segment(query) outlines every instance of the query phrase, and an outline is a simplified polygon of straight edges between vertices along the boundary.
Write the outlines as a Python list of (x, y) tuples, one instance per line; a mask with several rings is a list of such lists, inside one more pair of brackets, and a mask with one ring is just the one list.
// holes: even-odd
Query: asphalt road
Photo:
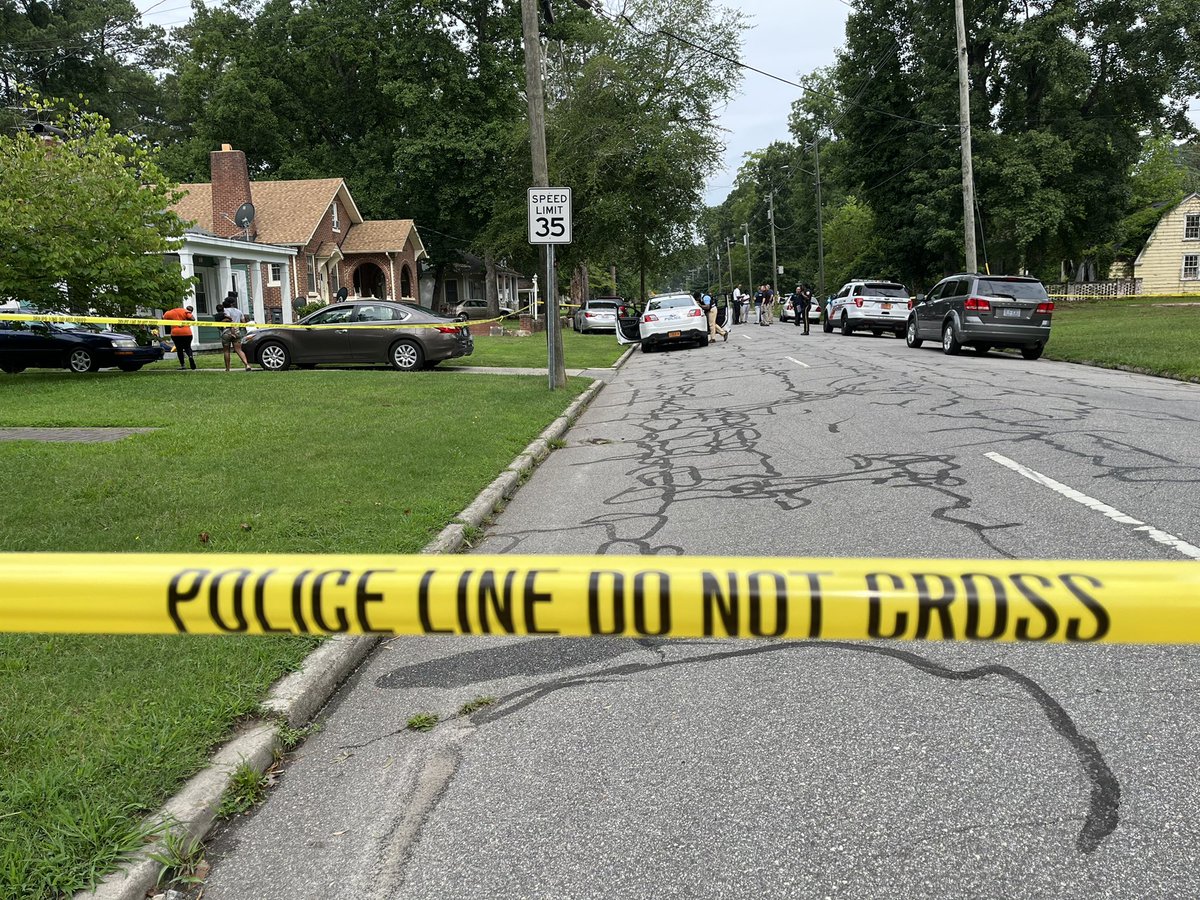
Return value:
[[(1153, 647), (429, 638), (385, 643), (325, 712), (325, 725), (284, 769), (267, 805), (219, 836), (205, 900), (232, 898), (1055, 898), (1175, 898), (1200, 896), (1200, 784), (1198, 779), (1200, 652)], [(1200, 541), (1200, 386), (1000, 354), (947, 358), (937, 349), (910, 350), (895, 338), (811, 334), (778, 324), (737, 328), (729, 342), (702, 349), (634, 355), (494, 525), (479, 552), (1186, 559)], [(444, 721), (424, 735), (404, 730), (409, 715), (437, 711)], [(498, 699), (467, 716), (455, 711), (480, 695)]]

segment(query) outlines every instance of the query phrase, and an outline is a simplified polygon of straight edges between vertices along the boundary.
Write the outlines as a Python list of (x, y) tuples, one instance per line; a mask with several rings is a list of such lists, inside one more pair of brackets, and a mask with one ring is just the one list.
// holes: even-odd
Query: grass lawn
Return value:
[[(0, 468), (11, 475), (0, 518), (0, 551), (416, 552), (587, 385), (574, 379), (566, 391), (549, 394), (542, 379), (372, 371), (314, 372), (271, 375), (74, 374), (42, 372), (0, 377), (0, 426), (157, 426), (162, 430), (104, 444), (0, 442)], [(299, 664), (313, 643), (302, 638), (45, 636), (0, 634), (0, 897), (49, 898), (69, 895), (112, 868), (122, 853), (140, 845), (139, 821), (196, 770), (239, 718), (253, 711), (270, 683)]]
[(1054, 312), (1052, 334), (1045, 353), (1046, 358), (1091, 363), (1109, 367), (1122, 366), (1136, 367), (1158, 374), (1182, 378), (1200, 378), (1200, 306), (1166, 306), (1161, 304), (1174, 302), (1169, 297), (1135, 301), (1107, 300), (1091, 302), (1058, 303)]
[[(443, 362), (442, 366), (547, 367), (545, 333), (537, 333), (526, 337), (506, 336), (501, 337), (475, 336), (473, 355)], [(578, 369), (610, 367), (628, 347), (618, 344), (613, 333), (603, 332), (585, 335), (576, 333), (569, 326), (563, 329), (563, 348), (565, 368)]]
[[(543, 332), (525, 337), (475, 335), (473, 354), (440, 363), (444, 367), (479, 366), (513, 368), (546, 366), (546, 340)], [(565, 368), (576, 369), (610, 367), (627, 348), (618, 344), (613, 334), (605, 332), (586, 335), (577, 334), (567, 326), (563, 332)], [(219, 351), (205, 351), (194, 354), (199, 368), (224, 369), (223, 354)], [(146, 365), (147, 370), (178, 370), (178, 358), (172, 353), (159, 362)], [(231, 359), (231, 369), (240, 369), (240, 361), (234, 355)]]

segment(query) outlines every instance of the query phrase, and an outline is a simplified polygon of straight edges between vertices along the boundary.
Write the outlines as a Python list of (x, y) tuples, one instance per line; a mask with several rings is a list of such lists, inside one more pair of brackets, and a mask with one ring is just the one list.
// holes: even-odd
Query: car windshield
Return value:
[(689, 296), (679, 295), (650, 299), (647, 309), (653, 310), (690, 307), (696, 305), (694, 300)]
[(864, 295), (892, 297), (907, 299), (909, 295), (907, 290), (903, 285), (888, 283), (867, 283), (864, 288)]
[(590, 301), (588, 304), (588, 309), (597, 310), (614, 310), (616, 307), (616, 303), (611, 301)]
[(986, 296), (1005, 297), (1020, 300), (1045, 300), (1048, 295), (1043, 285), (1037, 281), (992, 279), (980, 279), (978, 283), (978, 292)]

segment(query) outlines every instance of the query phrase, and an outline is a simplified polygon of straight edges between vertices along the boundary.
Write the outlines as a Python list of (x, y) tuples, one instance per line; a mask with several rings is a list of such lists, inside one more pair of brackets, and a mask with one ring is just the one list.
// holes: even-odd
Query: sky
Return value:
[[(834, 63), (834, 53), (844, 41), (844, 27), (850, 8), (841, 0), (741, 0), (736, 5), (748, 16), (750, 28), (745, 32), (742, 59), (755, 67), (793, 81), (817, 68)], [(790, 140), (788, 121), (792, 104), (801, 94), (800, 90), (753, 72), (743, 71), (743, 80), (739, 92), (720, 115), (726, 146), (722, 170), (709, 179), (705, 201), (710, 205), (719, 204), (731, 190), (734, 178), (747, 153), (764, 148), (776, 140)]]

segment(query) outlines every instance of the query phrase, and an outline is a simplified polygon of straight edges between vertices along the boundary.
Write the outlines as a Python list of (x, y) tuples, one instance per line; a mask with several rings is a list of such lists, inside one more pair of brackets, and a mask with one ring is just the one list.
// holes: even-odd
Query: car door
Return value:
[(934, 329), (934, 304), (947, 285), (944, 281), (936, 284), (925, 296), (923, 300), (918, 301), (914, 307), (917, 322), (918, 336), (922, 338), (932, 338)]
[(354, 305), (344, 304), (329, 307), (314, 314), (304, 321), (304, 328), (294, 329), (294, 357), (297, 362), (312, 363), (347, 362), (350, 354), (349, 328), (341, 327), (351, 323), (354, 313)]
[(640, 328), (640, 316), (636, 308), (632, 303), (628, 304), (618, 304), (615, 330), (617, 339), (620, 344), (637, 344), (641, 343)]
[(962, 322), (963, 307), (970, 288), (971, 278), (959, 278), (947, 283), (946, 289), (940, 297), (936, 308), (937, 316), (937, 328), (939, 337), (944, 321), (952, 314), (957, 314), (958, 322)]
[[(352, 362), (372, 362), (377, 363), (388, 360), (388, 352), (397, 335), (396, 330), (384, 327), (365, 327), (348, 329), (348, 360)], [(369, 325), (377, 323), (391, 323), (400, 324), (411, 318), (410, 314), (395, 307), (383, 304), (364, 303), (357, 308), (353, 321), (354, 325)], [(415, 337), (417, 329), (404, 329), (412, 332)]]

